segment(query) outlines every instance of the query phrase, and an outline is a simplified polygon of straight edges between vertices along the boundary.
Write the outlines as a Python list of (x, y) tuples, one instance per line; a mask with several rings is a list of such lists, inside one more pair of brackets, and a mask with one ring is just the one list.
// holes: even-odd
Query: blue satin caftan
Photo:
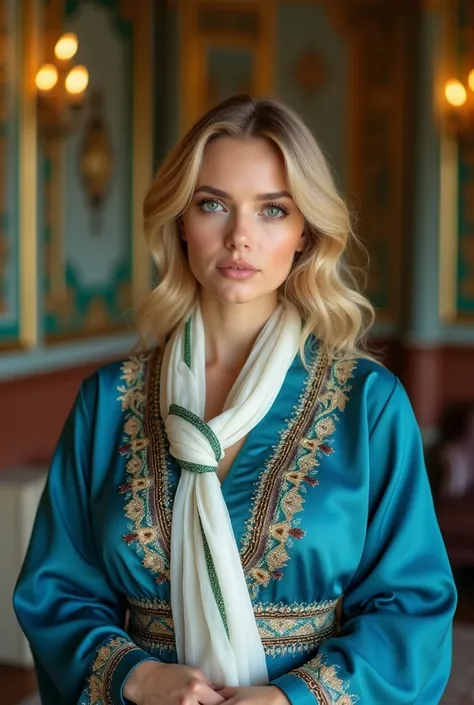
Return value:
[[(451, 630), (456, 597), (451, 571), (433, 508), (418, 427), (405, 392), (397, 378), (377, 363), (363, 359), (329, 362), (320, 349), (313, 354), (308, 370), (296, 356), (273, 407), (248, 436), (222, 485), (266, 655), (270, 682), (283, 690), (293, 705), (410, 705), (438, 704), (450, 672)], [(43, 705), (100, 705), (125, 703), (121, 688), (134, 666), (149, 658), (176, 663), (169, 581), (170, 535), (173, 499), (181, 471), (168, 452), (167, 441), (159, 409), (160, 351), (103, 367), (84, 382), (60, 438), (37, 515), (30, 546), (14, 595), (15, 611), (33, 650)]]

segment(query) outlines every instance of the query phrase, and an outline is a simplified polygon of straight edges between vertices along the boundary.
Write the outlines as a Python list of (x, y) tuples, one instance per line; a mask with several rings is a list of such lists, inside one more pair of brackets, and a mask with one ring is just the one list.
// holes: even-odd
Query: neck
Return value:
[(245, 363), (258, 336), (266, 323), (278, 306), (278, 300), (276, 295), (263, 298), (248, 304), (229, 304), (207, 296), (203, 291), (200, 298), (201, 310), (204, 325), (206, 345), (206, 365), (223, 367), (229, 370), (242, 367)]

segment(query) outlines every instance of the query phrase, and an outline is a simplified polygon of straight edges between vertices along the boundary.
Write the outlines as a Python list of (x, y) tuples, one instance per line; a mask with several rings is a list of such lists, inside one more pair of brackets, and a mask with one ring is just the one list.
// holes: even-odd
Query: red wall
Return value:
[(48, 463), (62, 427), (83, 379), (100, 365), (96, 364), (50, 373), (26, 377), (0, 383), (0, 470), (27, 464)]
[(460, 401), (474, 400), (474, 346), (454, 346), (434, 348), (402, 348), (397, 344), (387, 345), (387, 366), (400, 376), (410, 398), (420, 425), (426, 427), (436, 427), (441, 410), (448, 404)]

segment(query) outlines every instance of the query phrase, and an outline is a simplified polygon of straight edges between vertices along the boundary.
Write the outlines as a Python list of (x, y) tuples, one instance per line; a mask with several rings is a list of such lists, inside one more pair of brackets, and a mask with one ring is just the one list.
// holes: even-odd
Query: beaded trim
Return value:
[(191, 317), (185, 322), (184, 339), (184, 348), (183, 355), (184, 361), (188, 368), (191, 369), (191, 325), (192, 319)]
[[(172, 404), (169, 410), (169, 414), (177, 416), (185, 420), (191, 424), (205, 436), (211, 445), (213, 451), (217, 462), (222, 458), (222, 449), (220, 441), (208, 424), (207, 424), (194, 413), (176, 404)], [(181, 463), (177, 458), (177, 462)]]
[(215, 566), (205, 533), (200, 519), (200, 525), (202, 537), (204, 545), (205, 558), (209, 579), (217, 606), (228, 638), (229, 638), (229, 631), (224, 601), (222, 593), (215, 568)]

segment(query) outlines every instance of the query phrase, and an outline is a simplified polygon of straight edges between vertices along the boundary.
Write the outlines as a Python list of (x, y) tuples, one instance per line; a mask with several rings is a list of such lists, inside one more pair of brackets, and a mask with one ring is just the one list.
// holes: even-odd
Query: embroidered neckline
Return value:
[[(299, 399), (261, 475), (252, 500), (240, 549), (240, 553), (251, 597), (255, 600), (261, 587), (268, 585), (271, 579), (280, 579), (289, 560), (293, 541), (303, 539), (306, 533), (299, 527), (300, 520), (296, 515), (302, 512), (305, 492), (319, 484), (317, 475), (320, 458), (334, 452), (330, 439), (336, 428), (337, 412), (343, 412), (351, 388), (348, 384), (357, 363), (353, 360), (329, 362), (322, 350), (316, 353)], [(124, 513), (132, 522), (129, 533), (122, 538), (142, 555), (142, 563), (155, 577), (156, 582), (169, 581), (169, 567), (173, 495), (177, 479), (168, 450), (168, 443), (160, 411), (160, 383), (162, 354), (158, 349), (151, 358), (133, 358), (122, 365), (121, 403), (125, 416), (123, 445), (119, 451), (127, 457), (127, 482), (119, 488), (127, 500)]]
[[(142, 565), (154, 575), (157, 583), (169, 581), (169, 537), (171, 522), (171, 491), (169, 483), (169, 473), (161, 473), (161, 476), (150, 476), (149, 465), (150, 436), (148, 430), (148, 423), (145, 405), (146, 371), (151, 372), (154, 366), (147, 365), (148, 357), (133, 357), (122, 365), (122, 380), (124, 384), (117, 389), (122, 394), (117, 398), (121, 402), (125, 417), (123, 444), (119, 450), (126, 458), (127, 482), (120, 487), (118, 491), (126, 497), (125, 515), (132, 522), (129, 533), (123, 536), (123, 540), (129, 545), (133, 544), (142, 558)], [(156, 424), (157, 437), (151, 436), (155, 452), (159, 453), (163, 463), (167, 463), (165, 430)]]
[(290, 488), (284, 469), (291, 467), (295, 459), (299, 439), (306, 430), (311, 421), (313, 408), (318, 395), (328, 362), (327, 357), (322, 353), (318, 353), (309, 373), (297, 404), (293, 409), (287, 427), (280, 432), (280, 439), (264, 468), (252, 499), (250, 515), (246, 522), (246, 528), (242, 541), (241, 556), (244, 569), (247, 575), (247, 582), (252, 599), (257, 596), (260, 585), (267, 585), (271, 578), (282, 578), (281, 569), (286, 565), (288, 558), (286, 543), (291, 538), (302, 538), (304, 534), (291, 525), (294, 514), (302, 509), (302, 500), (299, 508), (291, 500), (296, 493)]
[(285, 568), (290, 558), (290, 550), (294, 540), (302, 540), (306, 533), (299, 527), (300, 519), (294, 516), (302, 512), (307, 489), (319, 485), (317, 475), (321, 457), (335, 452), (329, 441), (335, 431), (338, 411), (343, 411), (351, 388), (347, 383), (352, 376), (356, 361), (348, 361), (330, 363), (323, 352), (319, 352), (308, 377), (298, 404), (286, 429), (282, 432), (278, 446), (267, 462), (258, 483), (252, 504), (251, 515), (247, 522), (243, 542), (242, 559), (251, 598), (255, 600), (261, 587), (266, 587), (272, 579), (281, 579)]

